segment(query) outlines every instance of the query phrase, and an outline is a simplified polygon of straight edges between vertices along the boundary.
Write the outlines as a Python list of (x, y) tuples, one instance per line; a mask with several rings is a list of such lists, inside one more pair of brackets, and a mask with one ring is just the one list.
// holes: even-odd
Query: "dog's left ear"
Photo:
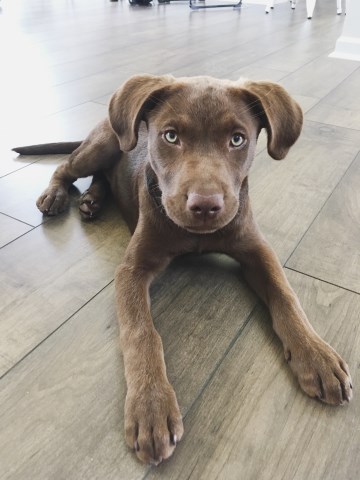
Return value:
[(297, 140), (301, 132), (303, 121), (303, 116), (301, 108), (295, 100), (291, 98), (285, 89), (279, 85), (271, 82), (252, 82), (248, 81), (240, 85), (250, 93), (249, 100), (249, 106), (254, 113), (260, 120), (260, 128), (266, 128), (268, 137), (268, 152), (271, 157), (277, 160), (284, 159), (290, 148)]

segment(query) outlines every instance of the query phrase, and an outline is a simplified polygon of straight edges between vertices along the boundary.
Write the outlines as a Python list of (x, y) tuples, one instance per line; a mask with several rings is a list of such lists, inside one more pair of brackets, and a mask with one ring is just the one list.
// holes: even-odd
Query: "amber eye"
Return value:
[(167, 142), (172, 144), (176, 144), (178, 141), (178, 137), (177, 133), (173, 130), (169, 130), (165, 132), (164, 137)]
[(244, 142), (244, 138), (239, 133), (235, 133), (232, 137), (230, 142), (231, 146), (237, 148), (235, 147), (240, 147)]

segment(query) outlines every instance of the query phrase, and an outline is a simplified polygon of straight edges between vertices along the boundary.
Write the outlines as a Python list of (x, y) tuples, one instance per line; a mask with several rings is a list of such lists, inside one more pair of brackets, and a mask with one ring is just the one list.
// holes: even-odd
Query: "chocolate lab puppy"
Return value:
[(47, 188), (37, 201), (38, 208), (46, 215), (55, 215), (66, 209), (69, 203), (68, 189), (77, 178), (93, 175), (93, 183), (80, 199), (80, 210), (83, 216), (92, 218), (99, 210), (109, 186), (133, 234), (122, 263), (115, 272), (116, 300), (127, 385), (125, 409), (125, 432), (127, 444), (135, 450), (139, 460), (156, 464), (169, 457), (183, 434), (183, 424), (175, 393), (167, 378), (161, 338), (154, 327), (150, 311), (149, 287), (153, 279), (175, 256), (191, 252), (219, 252), (227, 254), (241, 263), (245, 278), (269, 308), (274, 329), (282, 342), (286, 360), (306, 394), (333, 405), (340, 405), (352, 398), (352, 387), (348, 367), (342, 359), (312, 328), (274, 253), (260, 232), (252, 214), (248, 192), (248, 175), (254, 156), (257, 139), (262, 127), (267, 130), (269, 155), (276, 160), (283, 159), (300, 134), (303, 120), (301, 109), (282, 87), (274, 83), (242, 81), (234, 82), (207, 77), (177, 78), (170, 76), (139, 75), (131, 78), (120, 87), (111, 98), (108, 118), (98, 125), (83, 142), (17, 148), (18, 153), (71, 153), (70, 157), (56, 169)]

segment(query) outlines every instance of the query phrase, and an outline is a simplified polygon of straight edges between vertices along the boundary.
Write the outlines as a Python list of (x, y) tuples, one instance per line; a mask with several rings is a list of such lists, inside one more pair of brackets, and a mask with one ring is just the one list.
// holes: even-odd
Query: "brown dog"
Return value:
[[(280, 85), (264, 82), (233, 82), (205, 77), (175, 79), (171, 76), (140, 75), (130, 79), (112, 96), (109, 109), (109, 117), (93, 130), (84, 142), (16, 148), (19, 153), (74, 153), (56, 169), (49, 186), (37, 201), (38, 208), (46, 215), (56, 215), (68, 207), (68, 188), (79, 177), (94, 176), (91, 186), (81, 197), (80, 209), (84, 217), (94, 216), (100, 208), (109, 184), (133, 233), (123, 262), (116, 272), (116, 298), (127, 385), (125, 412), (125, 427), (126, 441), (142, 461), (157, 464), (170, 456), (183, 433), (183, 424), (174, 391), (167, 378), (161, 339), (154, 327), (150, 312), (149, 287), (152, 280), (175, 256), (189, 252), (223, 252), (241, 262), (245, 278), (269, 307), (275, 331), (283, 343), (285, 357), (304, 391), (309, 395), (330, 404), (339, 405), (352, 398), (352, 385), (347, 365), (334, 350), (315, 333), (288, 282), (277, 258), (260, 233), (252, 215), (248, 193), (248, 175), (260, 129), (266, 128), (268, 136), (268, 152), (275, 159), (283, 159), (299, 136), (302, 125), (302, 110)], [(148, 128), (140, 128), (143, 120)]]

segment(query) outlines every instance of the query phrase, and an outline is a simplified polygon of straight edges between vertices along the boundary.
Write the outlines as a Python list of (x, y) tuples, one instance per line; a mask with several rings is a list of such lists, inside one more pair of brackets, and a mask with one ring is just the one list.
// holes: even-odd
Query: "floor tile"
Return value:
[(16, 220), (0, 213), (0, 248), (14, 240), (33, 228), (31, 226)]
[[(360, 467), (358, 451), (360, 433), (353, 421), (360, 413), (360, 400), (356, 396), (352, 403), (343, 407), (330, 407), (306, 396), (301, 390), (286, 364), (280, 343), (272, 331), (268, 317), (264, 310), (259, 309), (235, 344), (198, 400), (185, 419), (185, 434), (172, 459), (151, 472), (147, 479), (166, 478), (170, 480), (181, 479), (208, 480), (217, 479), (236, 480), (240, 478), (267, 480), (278, 478), (302, 480), (308, 478), (334, 480), (338, 478), (355, 478)], [(355, 386), (360, 380), (360, 372), (358, 365), (360, 338), (360, 328), (357, 320), (360, 313), (360, 296), (293, 272), (287, 272), (290, 280), (299, 295), (305, 309), (311, 311), (312, 322), (318, 332), (346, 358), (352, 371)]]
[(360, 192), (359, 188), (360, 182), (360, 153), (338, 185), (292, 255), (287, 263), (289, 267), (329, 282), (354, 291), (360, 294)]

